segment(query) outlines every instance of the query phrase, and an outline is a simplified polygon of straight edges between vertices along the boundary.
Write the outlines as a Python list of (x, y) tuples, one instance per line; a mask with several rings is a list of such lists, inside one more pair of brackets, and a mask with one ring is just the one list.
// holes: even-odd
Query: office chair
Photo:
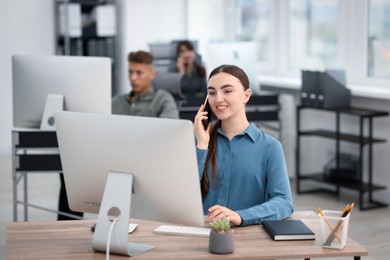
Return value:
[(200, 105), (204, 103), (205, 97), (189, 96), (188, 96), (180, 103), (179, 110), (179, 118), (182, 119), (187, 119), (192, 121), (193, 123), (196, 114), (200, 106)]
[(256, 95), (252, 95), (246, 105), (246, 111), (247, 117), (249, 121), (255, 123), (259, 127), (266, 130), (271, 130), (270, 134), (277, 132), (277, 138), (281, 140), (282, 134), (282, 128), (281, 121), (279, 117), (280, 108), (279, 99), (279, 93), (268, 93), (266, 94)]
[(151, 43), (149, 44), (150, 52), (154, 58), (154, 66), (156, 71), (164, 72), (168, 72), (169, 69), (174, 63), (176, 59), (176, 50), (174, 50), (171, 43)]

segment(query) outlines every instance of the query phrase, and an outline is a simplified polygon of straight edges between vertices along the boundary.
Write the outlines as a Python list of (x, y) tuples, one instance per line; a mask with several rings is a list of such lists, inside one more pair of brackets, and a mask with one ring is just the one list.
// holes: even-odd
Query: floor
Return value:
[[(381, 259), (388, 259), (390, 255), (390, 207), (380, 209), (361, 211), (355, 208), (351, 216), (349, 228), (349, 236), (364, 246), (369, 250), (369, 256), (361, 258), (366, 260)], [(4, 259), (5, 255), (6, 231), (6, 227), (7, 223), (13, 221), (12, 194), (11, 160), (10, 156), (0, 156), (0, 203), (1, 207), (0, 220), (0, 259)], [(50, 208), (56, 209), (59, 191), (59, 179), (58, 174), (46, 173), (38, 173), (29, 175), (29, 194), (30, 202)], [(357, 199), (354, 192), (349, 193), (342, 191), (341, 200), (332, 195), (323, 194), (303, 195), (294, 195), (294, 202), (295, 210), (315, 210), (318, 205), (323, 209), (333, 209), (338, 210), (343, 208), (347, 203)], [(35, 209), (29, 209), (29, 220), (55, 220), (57, 216), (53, 213)], [(18, 209), (19, 221), (23, 218), (22, 213), (22, 209)], [(330, 258), (334, 260), (337, 258)]]

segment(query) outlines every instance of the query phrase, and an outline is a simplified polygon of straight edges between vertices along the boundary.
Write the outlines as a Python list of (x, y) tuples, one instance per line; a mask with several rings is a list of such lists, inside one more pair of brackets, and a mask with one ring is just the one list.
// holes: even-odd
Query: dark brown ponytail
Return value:
[(210, 189), (210, 183), (208, 175), (208, 167), (211, 162), (212, 174), (214, 184), (217, 180), (216, 171), (217, 173), (216, 156), (216, 150), (217, 132), (221, 125), (221, 121), (217, 120), (211, 127), (210, 132), (210, 139), (208, 147), (208, 153), (206, 159), (205, 166), (203, 172), (203, 176), (201, 180), (201, 187), (202, 195), (203, 197), (207, 196), (208, 193)]

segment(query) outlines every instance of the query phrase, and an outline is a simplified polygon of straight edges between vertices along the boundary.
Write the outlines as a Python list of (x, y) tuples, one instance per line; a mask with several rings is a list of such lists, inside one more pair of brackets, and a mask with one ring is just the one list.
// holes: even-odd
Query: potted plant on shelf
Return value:
[(229, 220), (225, 218), (220, 218), (210, 223), (211, 230), (209, 240), (209, 250), (211, 253), (222, 254), (226, 254), (234, 252), (234, 232), (231, 228)]

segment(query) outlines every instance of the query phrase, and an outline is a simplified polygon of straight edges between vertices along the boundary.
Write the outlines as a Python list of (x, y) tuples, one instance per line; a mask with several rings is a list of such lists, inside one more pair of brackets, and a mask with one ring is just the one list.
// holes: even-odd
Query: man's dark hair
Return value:
[(152, 55), (148, 52), (144, 51), (139, 51), (135, 52), (130, 52), (128, 55), (128, 62), (136, 63), (140, 63), (149, 65), (153, 64), (154, 59)]

